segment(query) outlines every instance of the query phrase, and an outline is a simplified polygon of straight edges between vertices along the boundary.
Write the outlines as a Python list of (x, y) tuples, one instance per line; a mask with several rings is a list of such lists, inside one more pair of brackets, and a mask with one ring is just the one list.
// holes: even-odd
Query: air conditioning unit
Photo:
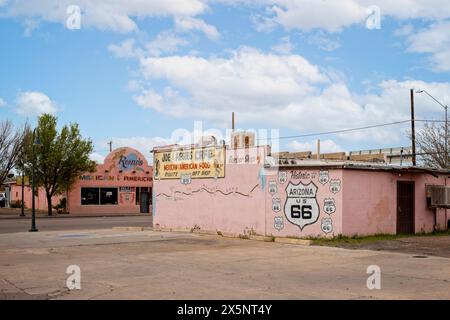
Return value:
[(430, 208), (450, 208), (450, 187), (446, 186), (436, 185), (427, 185), (426, 187), (426, 191), (427, 203)]

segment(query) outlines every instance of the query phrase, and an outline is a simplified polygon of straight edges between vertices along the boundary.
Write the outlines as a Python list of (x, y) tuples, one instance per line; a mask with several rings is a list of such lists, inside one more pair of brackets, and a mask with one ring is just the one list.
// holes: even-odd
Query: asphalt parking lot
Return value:
[[(413, 254), (378, 251), (273, 243), (185, 233), (166, 233), (147, 230), (139, 232), (103, 229), (99, 230), (48, 231), (36, 233), (16, 233), (0, 234), (0, 299), (7, 299), (450, 299), (450, 262), (448, 258), (432, 256), (417, 258)], [(65, 273), (69, 265), (79, 265), (81, 273), (81, 290), (70, 290), (65, 286), (69, 275)], [(367, 268), (374, 265), (381, 269), (381, 289), (370, 290), (367, 286)]]

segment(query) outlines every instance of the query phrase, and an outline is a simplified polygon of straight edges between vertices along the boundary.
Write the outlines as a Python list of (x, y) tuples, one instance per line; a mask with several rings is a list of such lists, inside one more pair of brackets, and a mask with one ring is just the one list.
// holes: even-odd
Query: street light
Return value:
[(36, 138), (36, 127), (33, 131), (33, 135), (32, 156), (32, 224), (30, 230), (29, 228), (29, 232), (36, 232), (39, 230), (36, 228), (35, 209), (35, 160), (36, 162), (35, 155), (35, 151), (34, 153), (35, 146), (40, 146), (41, 144), (38, 138)]
[(442, 103), (435, 98), (429, 93), (425, 90), (419, 90), (415, 92), (419, 94), (423, 93), (427, 94), (430, 97), (441, 106), (445, 109), (445, 167), (447, 170), (448, 166), (448, 119), (447, 115), (448, 111), (448, 106)]

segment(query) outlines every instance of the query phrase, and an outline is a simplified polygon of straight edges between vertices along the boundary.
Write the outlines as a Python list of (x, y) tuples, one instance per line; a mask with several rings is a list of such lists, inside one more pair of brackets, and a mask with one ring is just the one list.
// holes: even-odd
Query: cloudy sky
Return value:
[[(83, 135), (95, 141), (95, 159), (101, 160), (108, 152), (107, 141), (112, 140), (115, 147), (125, 145), (136, 147), (147, 154), (153, 146), (172, 142), (175, 129), (194, 130), (194, 121), (202, 121), (203, 129), (225, 130), (230, 127), (231, 111), (236, 113), (237, 127), (244, 129), (279, 129), (280, 136), (293, 136), (409, 120), (409, 89), (425, 89), (444, 103), (450, 104), (450, 4), (448, 0), (167, 0), (0, 0), (0, 118), (13, 120), (17, 125), (27, 120), (34, 125), (38, 115), (44, 112), (56, 113), (61, 123), (79, 122)], [(322, 151), (344, 151), (408, 145), (408, 123), (342, 134), (321, 135)], [(424, 94), (416, 96), (417, 119), (443, 119), (443, 109)], [(316, 136), (282, 139), (280, 148), (288, 150), (314, 150)], [(377, 25), (377, 11), (381, 13), (381, 24)]]

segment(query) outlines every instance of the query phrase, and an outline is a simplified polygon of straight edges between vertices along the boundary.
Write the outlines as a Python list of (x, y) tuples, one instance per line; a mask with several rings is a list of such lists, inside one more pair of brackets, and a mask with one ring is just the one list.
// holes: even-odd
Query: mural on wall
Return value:
[(320, 210), (317, 198), (317, 186), (311, 181), (307, 185), (300, 182), (294, 185), (291, 181), (286, 188), (286, 201), (284, 209), (285, 216), (289, 222), (298, 226), (302, 231), (305, 226), (313, 224), (318, 220), (320, 214)]
[[(287, 183), (284, 188), (286, 192), (285, 196), (272, 195), (272, 212), (277, 213), (275, 210), (279, 197), (284, 206), (284, 219), (287, 219), (287, 226), (283, 226), (284, 230), (291, 228), (290, 224), (299, 227), (300, 232), (305, 232), (306, 227), (306, 233), (327, 235), (334, 233), (332, 215), (334, 216), (338, 210), (337, 198), (333, 196), (342, 190), (342, 182), (339, 177), (334, 177), (331, 170), (326, 169), (314, 170), (307, 169), (303, 170), (279, 171), (277, 182), (280, 183), (280, 176), (282, 181), (286, 178)], [(275, 226), (275, 219), (274, 222), (274, 228), (279, 231)]]
[(285, 171), (279, 171), (278, 174), (278, 180), (279, 184), (283, 184), (287, 181), (288, 177), (287, 176), (287, 172)]
[(330, 215), (336, 211), (335, 199), (333, 198), (325, 198), (324, 201), (324, 212)]
[(269, 193), (273, 195), (273, 194), (277, 193), (278, 189), (277, 182), (275, 180), (271, 180), (270, 182), (269, 180), (269, 185), (268, 189)]
[(331, 180), (330, 181), (330, 191), (335, 194), (339, 192), (340, 192), (341, 188), (341, 180), (337, 179), (333, 179)]
[(322, 218), (321, 223), (321, 229), (325, 234), (329, 234), (329, 233), (333, 232), (332, 218)]
[(272, 198), (272, 208), (273, 212), (277, 213), (281, 211), (281, 199), (279, 197), (276, 197)]
[(246, 193), (239, 191), (238, 187), (232, 187), (228, 188), (224, 191), (216, 187), (210, 188), (205, 185), (195, 190), (186, 192), (184, 191), (176, 190), (172, 191), (172, 194), (160, 193), (155, 196), (157, 197), (164, 196), (164, 197), (176, 200), (183, 200), (183, 198), (176, 198), (176, 195), (193, 196), (199, 193), (205, 192), (211, 195), (220, 194), (224, 196), (237, 195), (245, 197), (251, 197), (253, 192), (258, 188), (259, 184), (256, 184), (250, 191)]
[(157, 151), (154, 152), (154, 179), (180, 179), (182, 174), (189, 174), (192, 179), (219, 178), (225, 178), (225, 161), (226, 151), (225, 147), (205, 147), (203, 148), (195, 148), (175, 150)]
[(266, 181), (266, 172), (264, 168), (265, 167), (261, 167), (258, 173), (258, 178), (260, 182), (260, 184), (259, 182), (262, 191), (266, 190), (265, 189)]
[(191, 184), (192, 179), (190, 174), (181, 174), (180, 180), (181, 184), (185, 185), (190, 184)]
[(274, 217), (274, 228), (279, 231), (280, 231), (284, 229), (284, 220), (282, 216), (278, 216)]
[(330, 178), (329, 175), (329, 171), (327, 170), (320, 170), (319, 172), (318, 179), (320, 184), (324, 185), (329, 182)]
[(120, 204), (134, 204), (134, 194), (126, 193), (121, 193), (120, 196)]
[(118, 166), (120, 170), (127, 171), (134, 169), (136, 169), (136, 170), (140, 168), (142, 170), (141, 166), (143, 166), (144, 162), (136, 153), (130, 153), (126, 155), (121, 155), (118, 162)]

